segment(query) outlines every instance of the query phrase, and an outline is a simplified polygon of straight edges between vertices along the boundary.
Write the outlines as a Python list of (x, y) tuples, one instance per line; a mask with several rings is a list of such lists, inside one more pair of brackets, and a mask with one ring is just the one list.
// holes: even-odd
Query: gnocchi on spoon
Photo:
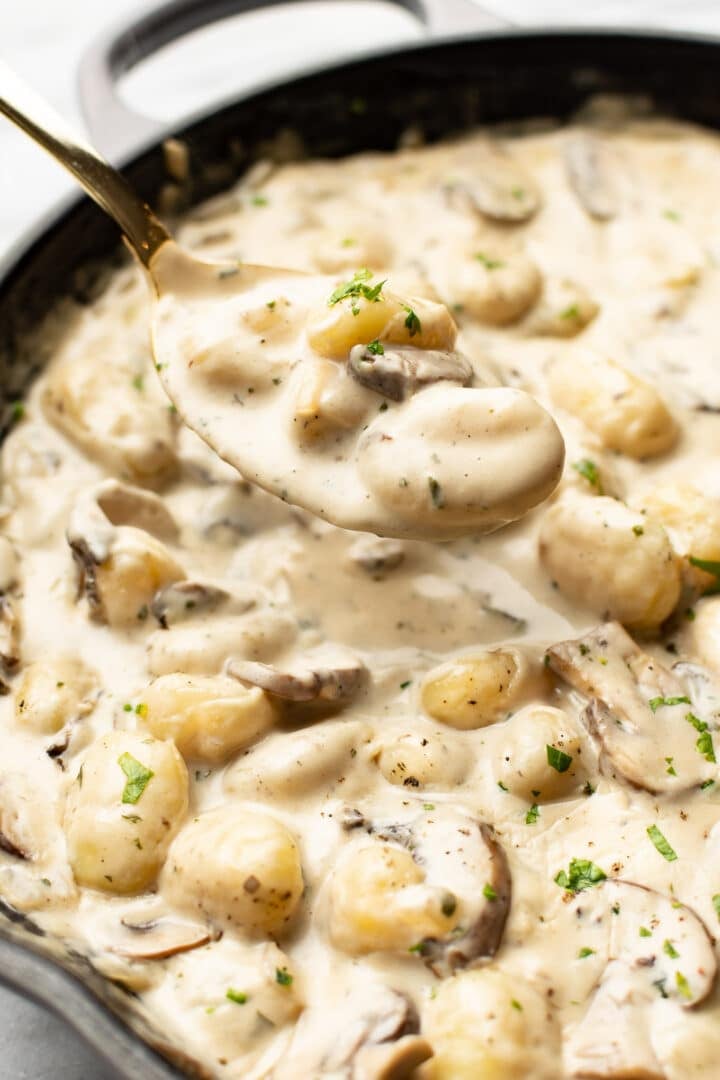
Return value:
[(341, 527), (389, 536), (444, 539), (471, 532), (489, 532), (521, 517), (549, 496), (560, 479), (564, 456), (563, 439), (552, 417), (528, 393), (494, 384), (481, 367), (455, 350), (457, 330), (448, 309), (429, 300), (396, 294), (389, 282), (361, 268), (347, 281), (247, 263), (212, 263), (200, 260), (178, 246), (149, 208), (110, 165), (73, 133), (8, 70), (0, 67), (0, 110), (58, 159), (120, 227), (150, 280), (154, 295), (152, 339), (158, 373), (182, 420), (225, 460), (257, 485)]

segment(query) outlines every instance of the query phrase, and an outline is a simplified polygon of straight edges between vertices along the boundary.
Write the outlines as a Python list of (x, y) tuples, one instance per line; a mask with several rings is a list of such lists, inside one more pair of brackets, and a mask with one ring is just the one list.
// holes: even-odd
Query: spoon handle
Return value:
[(148, 205), (141, 199), (124, 178), (59, 115), (8, 67), (0, 61), (0, 111), (47, 151), (76, 178), (88, 194), (120, 227), (137, 257), (146, 268), (159, 248), (170, 239), (170, 235)]

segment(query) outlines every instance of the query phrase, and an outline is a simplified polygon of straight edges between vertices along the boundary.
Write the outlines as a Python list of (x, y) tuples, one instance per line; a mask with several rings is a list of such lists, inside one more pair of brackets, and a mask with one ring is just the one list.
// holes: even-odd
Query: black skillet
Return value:
[[(161, 141), (171, 133), (183, 138), (189, 147), (191, 171), (179, 195), (188, 206), (227, 187), (261, 153), (264, 142), (285, 128), (299, 133), (309, 156), (338, 156), (366, 149), (391, 150), (410, 125), (419, 127), (431, 141), (478, 124), (517, 120), (535, 116), (566, 118), (594, 92), (650, 95), (660, 111), (720, 129), (720, 43), (707, 37), (622, 31), (491, 32), (477, 36), (488, 20), (470, 0), (391, 0), (420, 18), (431, 31), (423, 44), (393, 49), (277, 82), (166, 129), (127, 110), (114, 92), (116, 80), (144, 58), (185, 33), (229, 15), (278, 4), (280, 0), (173, 0), (108, 34), (83, 60), (80, 83), (85, 115), (96, 143), (122, 164), (133, 185), (152, 203), (167, 180)], [(0, 981), (60, 1014), (105, 1058), (114, 1073), (129, 1080), (158, 1080), (203, 1073), (144, 1019), (132, 994), (100, 977), (87, 959), (49, 939), (31, 921), (0, 902)], [(91, 300), (103, 267), (119, 256), (118, 231), (88, 199), (78, 199), (57, 209), (33, 230), (0, 266), (0, 365), (4, 432), (12, 421), (10, 403), (21, 397), (38, 367), (23, 342), (25, 336), (62, 296)]]

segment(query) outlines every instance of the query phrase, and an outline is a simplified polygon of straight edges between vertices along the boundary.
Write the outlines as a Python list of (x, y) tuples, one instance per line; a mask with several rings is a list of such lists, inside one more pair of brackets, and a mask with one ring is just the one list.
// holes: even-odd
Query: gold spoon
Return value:
[(249, 480), (341, 527), (400, 537), (447, 539), (470, 532), (489, 532), (525, 514), (553, 491), (563, 470), (564, 444), (553, 419), (534, 399), (520, 391), (494, 386), (466, 387), (452, 375), (398, 402), (352, 377), (347, 362), (349, 350), (381, 337), (387, 352), (367, 359), (402, 365), (433, 354), (442, 363), (452, 352), (457, 328), (445, 307), (426, 300), (396, 297), (365, 270), (339, 289), (335, 278), (246, 263), (201, 261), (182, 248), (125, 179), (5, 65), (0, 64), (0, 111), (52, 155), (118, 225), (149, 280), (154, 297), (152, 324), (153, 351), (161, 381), (184, 423)]

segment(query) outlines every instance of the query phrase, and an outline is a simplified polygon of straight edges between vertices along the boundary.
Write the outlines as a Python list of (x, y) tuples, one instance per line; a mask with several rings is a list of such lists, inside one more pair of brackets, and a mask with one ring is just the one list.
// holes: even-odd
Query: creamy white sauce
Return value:
[[(4, 515), (3, 581), (3, 654), (11, 693), (1, 699), (0, 832), (15, 852), (0, 852), (0, 891), (4, 899), (91, 956), (98, 969), (133, 988), (167, 1038), (221, 1077), (397, 1077), (503, 1077), (614, 1076), (632, 1067), (669, 1080), (715, 1077), (720, 1046), (720, 1001), (708, 933), (718, 925), (717, 679), (720, 684), (720, 614), (707, 561), (720, 562), (719, 422), (712, 370), (720, 276), (713, 253), (720, 245), (718, 137), (685, 125), (645, 119), (595, 132), (606, 189), (583, 209), (564, 163), (574, 128), (504, 138), (499, 166), (483, 133), (428, 149), (278, 167), (257, 190), (247, 185), (189, 215), (178, 235), (200, 255), (326, 274), (331, 287), (365, 265), (399, 295), (445, 302), (459, 323), (459, 350), (501, 386), (531, 393), (553, 415), (568, 449), (558, 497), (497, 534), (437, 543), (357, 537), (250, 486), (177, 421), (158, 381), (147, 338), (148, 304), (134, 268), (122, 269), (92, 306), (61, 311), (39, 340), (48, 361), (2, 451)], [(287, 482), (289, 501), (321, 504), (333, 520), (365, 520), (355, 448), (341, 461), (294, 438), (290, 417), (293, 360), (282, 336), (281, 293), (257, 285), (271, 336), (257, 377), (281, 378), (271, 428), (253, 394), (227, 406), (233, 368), (221, 372), (222, 393), (173, 362), (158, 374), (182, 406), (188, 386), (225, 458), (262, 446)], [(604, 678), (616, 660), (595, 640), (584, 648), (600, 674), (591, 689), (544, 662), (547, 647), (582, 636), (608, 617), (622, 622), (640, 645), (626, 653), (633, 676), (622, 693)], [(649, 792), (619, 768), (620, 749), (585, 712), (595, 696), (624, 733), (642, 730), (636, 758), (668, 783)], [(353, 384), (373, 426), (480, 389), (430, 386), (398, 403)], [(450, 975), (447, 947), (468, 947), (468, 929), (507, 905), (506, 884), (479, 824), (492, 826), (510, 872), (510, 911)], [(411, 520), (435, 536), (439, 506), (401, 508), (386, 533), (408, 534)], [(574, 894), (571, 860), (588, 860), (616, 885), (597, 875)], [(390, 457), (372, 475), (392, 477), (414, 462)], [(543, 470), (543, 439), (522, 447), (532, 464)], [(236, 311), (210, 335), (235, 341)], [(265, 680), (269, 693), (232, 678), (233, 669)]]

